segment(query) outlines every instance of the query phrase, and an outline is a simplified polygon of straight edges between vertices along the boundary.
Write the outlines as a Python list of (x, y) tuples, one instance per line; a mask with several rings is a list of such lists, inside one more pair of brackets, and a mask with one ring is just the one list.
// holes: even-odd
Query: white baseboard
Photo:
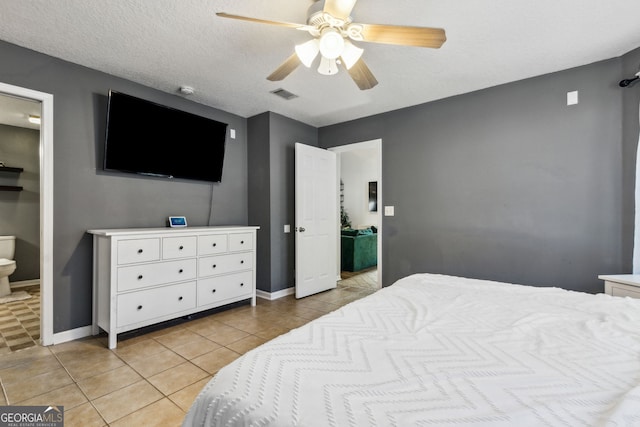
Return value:
[(53, 334), (53, 343), (54, 345), (87, 337), (92, 335), (92, 325), (86, 326)]
[(275, 300), (295, 293), (295, 287), (291, 287), (282, 290), (271, 293), (264, 291), (260, 290), (256, 290), (256, 296), (259, 298), (269, 300)]
[(29, 280), (20, 281), (14, 282), (10, 282), (10, 288), (13, 289), (17, 289), (25, 287), (27, 287), (40, 284), (40, 279), (31, 279)]

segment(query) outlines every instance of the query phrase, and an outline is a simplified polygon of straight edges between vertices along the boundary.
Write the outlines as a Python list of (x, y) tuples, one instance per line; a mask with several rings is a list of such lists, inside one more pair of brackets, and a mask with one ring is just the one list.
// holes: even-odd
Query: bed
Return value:
[(222, 369), (202, 390), (184, 419), (184, 426), (600, 426), (640, 426), (640, 300), (582, 293), (553, 288), (542, 288), (440, 275), (420, 274), (403, 278), (396, 283), (258, 347)]

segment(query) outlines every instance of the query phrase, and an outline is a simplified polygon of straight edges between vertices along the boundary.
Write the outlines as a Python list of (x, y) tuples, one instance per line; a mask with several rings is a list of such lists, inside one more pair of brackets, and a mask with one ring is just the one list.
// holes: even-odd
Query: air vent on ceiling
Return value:
[(281, 88), (280, 88), (270, 92), (272, 93), (283, 98), (287, 100), (290, 100), (298, 97), (298, 95), (296, 95), (288, 91)]

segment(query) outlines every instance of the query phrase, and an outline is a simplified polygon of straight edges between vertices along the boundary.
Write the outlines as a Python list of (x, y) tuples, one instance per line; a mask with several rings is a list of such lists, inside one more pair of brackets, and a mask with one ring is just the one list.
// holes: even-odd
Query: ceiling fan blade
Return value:
[(249, 17), (238, 15), (230, 14), (222, 12), (217, 12), (216, 15), (224, 18), (228, 18), (247, 21), (252, 22), (279, 26), (303, 30), (315, 29), (316, 28), (308, 25), (278, 21), (267, 20)]
[(357, 0), (325, 0), (325, 3), (323, 11), (338, 19), (345, 20), (349, 17), (354, 7)]
[(362, 59), (359, 59), (348, 71), (349, 74), (354, 81), (361, 90), (367, 90), (372, 88), (376, 86), (378, 82), (368, 67)]
[(369, 42), (422, 47), (437, 48), (441, 47), (446, 40), (445, 30), (438, 28), (400, 26), (377, 24), (357, 24), (362, 26), (362, 31), (363, 41)]
[(271, 74), (267, 78), (267, 80), (274, 81), (279, 81), (285, 78), (298, 67), (301, 63), (296, 53), (294, 53), (286, 60)]

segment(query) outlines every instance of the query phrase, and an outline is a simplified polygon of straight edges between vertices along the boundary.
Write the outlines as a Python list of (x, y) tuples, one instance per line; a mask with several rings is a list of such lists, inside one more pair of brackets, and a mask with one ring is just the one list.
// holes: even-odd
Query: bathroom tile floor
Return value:
[(40, 338), (40, 285), (27, 286), (19, 289), (27, 292), (33, 297), (29, 299), (0, 304), (0, 357), (5, 354), (30, 347), (37, 346)]
[(103, 335), (46, 347), (38, 345), (0, 355), (0, 405), (64, 405), (65, 426), (179, 426), (186, 412), (201, 389), (218, 370), (244, 353), (273, 338), (373, 292), (345, 279), (334, 289), (298, 300), (291, 296), (272, 301), (259, 299), (255, 308), (244, 304), (209, 315), (178, 322), (140, 334), (130, 334), (119, 337), (117, 349), (107, 349), (107, 337)]

